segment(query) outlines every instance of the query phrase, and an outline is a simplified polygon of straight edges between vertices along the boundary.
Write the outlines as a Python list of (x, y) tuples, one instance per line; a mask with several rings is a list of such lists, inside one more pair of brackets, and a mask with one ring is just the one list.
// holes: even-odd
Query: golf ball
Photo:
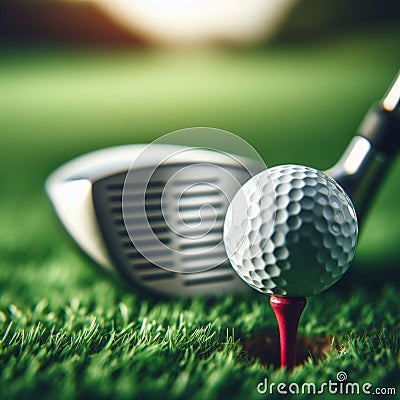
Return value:
[(232, 266), (242, 279), (255, 289), (266, 294), (291, 297), (301, 297), (315, 295), (327, 289), (340, 279), (347, 270), (354, 256), (358, 237), (357, 217), (352, 202), (340, 186), (329, 176), (313, 168), (295, 165), (284, 165), (271, 168), (260, 173), (245, 183), (232, 200), (227, 212), (224, 227), (224, 244)]

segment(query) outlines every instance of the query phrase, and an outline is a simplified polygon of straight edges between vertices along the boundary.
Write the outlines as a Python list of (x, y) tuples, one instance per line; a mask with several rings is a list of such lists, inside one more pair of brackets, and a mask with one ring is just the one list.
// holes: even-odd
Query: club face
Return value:
[[(222, 238), (223, 223), (229, 202), (240, 186), (255, 174), (265, 169), (265, 165), (247, 161), (246, 168), (241, 164), (219, 156), (211, 151), (192, 152), (188, 157), (158, 165), (157, 160), (166, 145), (158, 145), (158, 157), (138, 164), (133, 175), (128, 175), (132, 162), (143, 149), (138, 145), (130, 145), (91, 154), (78, 159), (72, 167), (65, 166), (50, 177), (46, 185), (47, 191), (57, 213), (68, 232), (83, 250), (100, 265), (111, 272), (119, 271), (129, 283), (163, 295), (176, 296), (213, 295), (217, 293), (229, 293), (249, 290), (232, 269), (226, 255)], [(140, 206), (145, 192), (144, 209)], [(117, 162), (112, 162), (114, 156)]]

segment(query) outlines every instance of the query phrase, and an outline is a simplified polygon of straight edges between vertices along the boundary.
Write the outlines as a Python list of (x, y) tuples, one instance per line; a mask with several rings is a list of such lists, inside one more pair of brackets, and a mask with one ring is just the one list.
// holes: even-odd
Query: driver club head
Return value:
[(162, 295), (191, 297), (197, 295), (211, 296), (220, 293), (240, 292), (248, 289), (231, 267), (224, 248), (222, 234), (225, 214), (230, 201), (239, 188), (254, 175), (265, 169), (264, 163), (212, 150), (166, 144), (138, 144), (113, 147), (97, 151), (75, 158), (60, 167), (50, 175), (46, 182), (46, 191), (59, 218), (68, 233), (82, 250), (103, 269), (115, 275), (121, 275), (130, 284)]

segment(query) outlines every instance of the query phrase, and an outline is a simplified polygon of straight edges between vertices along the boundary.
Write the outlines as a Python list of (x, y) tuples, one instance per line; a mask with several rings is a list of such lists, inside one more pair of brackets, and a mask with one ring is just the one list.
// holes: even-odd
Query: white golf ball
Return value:
[(311, 296), (324, 291), (338, 281), (347, 270), (355, 254), (358, 235), (357, 218), (353, 204), (342, 188), (328, 175), (309, 167), (294, 165), (284, 165), (271, 168), (260, 173), (245, 183), (232, 200), (227, 212), (224, 227), (224, 241), (227, 254), (233, 267), (242, 279), (255, 289), (266, 294), (294, 297)]

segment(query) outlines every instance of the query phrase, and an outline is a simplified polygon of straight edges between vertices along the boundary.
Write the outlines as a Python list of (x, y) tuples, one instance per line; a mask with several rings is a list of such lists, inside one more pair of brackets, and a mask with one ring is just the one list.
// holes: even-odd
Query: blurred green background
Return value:
[[(103, 147), (127, 143), (148, 142), (168, 132), (191, 126), (212, 126), (230, 131), (249, 141), (259, 152), (269, 166), (285, 163), (298, 163), (324, 170), (334, 163), (346, 146), (368, 108), (381, 97), (398, 70), (400, 58), (398, 50), (400, 30), (392, 2), (386, 2), (390, 13), (378, 13), (374, 2), (357, 17), (354, 9), (360, 6), (356, 0), (350, 10), (327, 1), (329, 13), (311, 1), (299, 2), (287, 16), (273, 38), (244, 46), (210, 44), (199, 46), (159, 46), (134, 39), (110, 44), (99, 34), (97, 43), (88, 41), (88, 35), (78, 30), (79, 35), (52, 35), (31, 26), (21, 31), (16, 18), (12, 29), (3, 24), (0, 58), (0, 171), (3, 213), (14, 216), (9, 222), (14, 226), (22, 225), (27, 213), (34, 213), (33, 198), (40, 207), (48, 207), (43, 194), (43, 184), (47, 175), (61, 163), (79, 154)], [(357, 260), (381, 268), (381, 264), (397, 262), (400, 253), (398, 245), (400, 230), (398, 210), (400, 163), (396, 160), (363, 228)], [(53, 13), (46, 19), (42, 9), (39, 27), (56, 25), (67, 26), (68, 21)], [(8, 205), (18, 203), (21, 210), (13, 215)], [(43, 6), (52, 2), (34, 2)]]
[[(339, 371), (349, 371), (351, 380), (398, 387), (399, 367), (399, 328), (398, 299), (400, 246), (399, 200), (400, 160), (395, 160), (364, 224), (354, 265), (338, 284), (319, 297), (310, 299), (299, 330), (307, 335), (323, 334), (335, 337), (335, 346), (327, 360), (297, 368), (292, 375), (245, 359), (239, 340), (251, 339), (267, 328), (277, 330), (272, 313), (259, 295), (235, 298), (229, 295), (212, 301), (172, 299), (158, 300), (119, 287), (88, 267), (88, 261), (75, 252), (59, 225), (43, 190), (46, 177), (63, 162), (89, 151), (118, 144), (149, 142), (166, 133), (186, 127), (205, 126), (220, 128), (241, 136), (257, 149), (268, 166), (294, 162), (323, 170), (334, 164), (349, 142), (369, 107), (381, 97), (399, 69), (400, 18), (398, 1), (295, 0), (275, 22), (274, 28), (241, 41), (236, 25), (251, 14), (236, 13), (229, 24), (223, 24), (226, 32), (197, 41), (183, 35), (167, 42), (163, 36), (146, 35), (132, 12), (132, 23), (127, 25), (113, 17), (113, 2), (32, 0), (6, 1), (0, 3), (0, 381), (6, 399), (31, 398), (178, 398), (183, 399), (258, 398), (254, 385), (267, 375), (274, 381), (328, 381)], [(184, 2), (177, 0), (143, 2), (132, 0), (126, 4), (175, 4)], [(232, 7), (256, 7), (257, 1), (232, 1)], [(232, 10), (223, 9), (220, 17), (224, 22)], [(201, 23), (197, 28), (204, 32), (211, 28)], [(206, 0), (184, 4), (210, 4)]]

